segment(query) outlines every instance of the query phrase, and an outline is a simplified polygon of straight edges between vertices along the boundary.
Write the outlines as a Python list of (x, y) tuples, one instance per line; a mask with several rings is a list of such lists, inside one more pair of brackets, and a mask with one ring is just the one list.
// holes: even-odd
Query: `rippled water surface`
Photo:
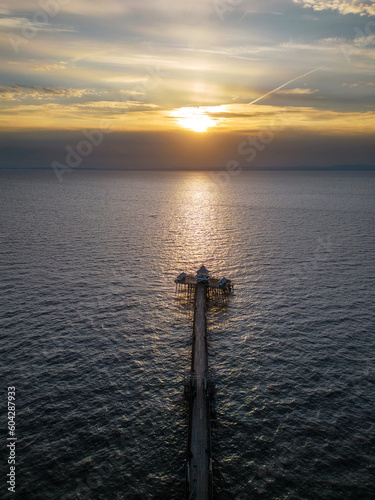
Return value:
[[(225, 185), (215, 184), (208, 175), (196, 173), (170, 174), (164, 173), (72, 172), (59, 184), (51, 172), (1, 173), (1, 353), (3, 396), (9, 384), (17, 387), (17, 493), (10, 498), (31, 499), (183, 499), (187, 423), (182, 380), (190, 365), (192, 312), (189, 304), (176, 294), (173, 279), (182, 271), (194, 271), (203, 263), (216, 275), (233, 279), (236, 290), (224, 307), (212, 303), (208, 312), (210, 364), (216, 375), (216, 421), (214, 427), (215, 483), (216, 499), (375, 499), (375, 363), (375, 304), (374, 281), (375, 174), (368, 173), (242, 173)], [(6, 430), (5, 409), (0, 417)]]

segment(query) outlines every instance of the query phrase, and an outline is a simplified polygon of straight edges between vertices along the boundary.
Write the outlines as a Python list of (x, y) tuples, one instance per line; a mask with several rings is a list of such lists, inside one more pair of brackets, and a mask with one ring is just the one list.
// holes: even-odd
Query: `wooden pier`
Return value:
[(208, 369), (208, 356), (206, 318), (206, 303), (211, 294), (219, 294), (228, 295), (233, 288), (230, 281), (224, 278), (220, 281), (210, 278), (208, 271), (202, 266), (195, 277), (182, 274), (175, 280), (176, 284), (184, 285), (188, 295), (195, 291), (194, 300), (194, 315), (193, 338), (191, 372), (185, 379), (185, 394), (189, 402), (189, 416), (185, 496), (185, 500), (213, 500), (213, 462), (211, 444), (211, 413), (213, 409), (213, 399), (214, 389), (213, 382)]
[(210, 418), (209, 401), (207, 400), (209, 396), (206, 392), (206, 377), (208, 370), (208, 362), (205, 309), (206, 301), (206, 289), (205, 284), (201, 283), (196, 285), (192, 365), (192, 382), (193, 395), (191, 402), (191, 416), (189, 424), (190, 446), (187, 466), (188, 470), (189, 498), (199, 500), (206, 500), (212, 498), (212, 464), (210, 434)]

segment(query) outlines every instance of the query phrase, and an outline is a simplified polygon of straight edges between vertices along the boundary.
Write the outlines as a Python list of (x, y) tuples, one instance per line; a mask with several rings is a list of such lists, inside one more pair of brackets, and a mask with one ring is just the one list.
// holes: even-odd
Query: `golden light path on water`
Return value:
[(226, 191), (223, 187), (210, 178), (209, 174), (192, 173), (184, 175), (176, 187), (173, 197), (173, 210), (176, 216), (171, 219), (171, 225), (169, 229), (172, 238), (169, 257), (173, 263), (172, 267), (176, 266), (187, 271), (193, 271), (203, 263), (212, 271), (227, 267), (229, 256), (234, 249), (233, 234), (231, 230), (234, 215), (225, 206)]

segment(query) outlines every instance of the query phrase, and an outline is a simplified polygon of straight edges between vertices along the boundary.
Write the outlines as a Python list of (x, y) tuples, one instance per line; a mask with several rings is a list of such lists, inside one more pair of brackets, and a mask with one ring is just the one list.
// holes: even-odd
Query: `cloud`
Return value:
[(113, 77), (108, 77), (103, 79), (103, 81), (111, 83), (119, 83), (130, 84), (141, 83), (147, 79), (145, 77), (131, 76), (111, 76)]
[[(119, 103), (123, 106), (134, 107), (145, 106), (144, 102), (135, 99), (143, 95), (140, 91), (134, 90), (124, 90), (116, 91), (103, 89), (83, 88), (58, 88), (15, 84), (17, 85), (0, 86), (0, 99), (7, 100), (12, 100), (19, 101), (24, 99), (33, 100), (45, 100), (49, 101), (52, 99), (59, 100), (67, 98), (74, 98), (81, 101), (77, 105), (84, 106), (93, 106), (102, 107), (103, 103), (107, 103), (108, 107), (114, 106)], [(146, 106), (148, 108), (158, 108), (160, 107), (149, 102)], [(117, 99), (120, 97), (121, 101)]]
[(352, 1), (344, 0), (345, 1), (337, 0), (294, 0), (295, 3), (303, 5), (306, 8), (312, 8), (317, 11), (328, 10), (330, 9), (339, 11), (342, 14), (358, 14), (362, 16), (366, 15), (370, 16), (375, 15), (375, 3), (371, 0), (350, 0)]
[(344, 87), (348, 87), (352, 88), (357, 87), (375, 87), (375, 83), (373, 82), (356, 82), (352, 83), (342, 83), (343, 88)]
[[(81, 168), (151, 169), (164, 168), (208, 169), (219, 168), (223, 171), (229, 160), (237, 160), (243, 167), (349, 164), (374, 164), (375, 147), (372, 134), (368, 133), (355, 136), (340, 136), (328, 134), (323, 135), (319, 132), (313, 134), (295, 130), (282, 133), (259, 154), (254, 162), (249, 163), (246, 156), (238, 154), (238, 145), (248, 137), (248, 133), (245, 129), (244, 133), (210, 134), (203, 141), (202, 136), (186, 131), (172, 132), (113, 132), (107, 135), (101, 145), (88, 157), (82, 163)], [(42, 134), (32, 131), (25, 133), (5, 133), (0, 131), (0, 140), (6, 146), (0, 149), (0, 164), (9, 168), (32, 167), (51, 169), (51, 162), (58, 161), (65, 164), (67, 144), (74, 148), (85, 137), (80, 130), (72, 131), (64, 131), (51, 128)]]
[[(50, 2), (50, 7), (47, 1), (35, 2), (34, 7), (29, 0), (17, 0), (17, 2), (12, 2), (9, 0), (5, 0), (4, 4), (8, 3), (13, 12), (16, 11), (28, 12), (28, 17), (32, 17), (35, 11), (42, 10), (45, 5), (47, 13), (49, 8), (54, 12), (56, 8), (56, 15), (62, 12), (68, 12), (77, 15), (88, 15), (101, 18), (106, 15), (119, 15), (129, 10), (129, 8), (125, 6), (123, 0), (108, 0), (103, 4), (89, 0), (80, 0), (75, 2), (67, 1), (62, 1)], [(0, 14), (8, 14), (9, 10), (4, 9), (1, 6), (0, 10)]]
[(278, 94), (290, 95), (294, 95), (313, 94), (317, 92), (318, 92), (318, 90), (314, 90), (307, 88), (293, 88), (295, 89), (282, 90), (278, 91)]
[[(124, 16), (128, 17), (135, 16), (140, 20), (151, 19), (157, 22), (161, 17), (174, 18), (181, 16), (192, 15), (200, 16), (204, 14), (209, 14), (216, 19), (215, 10), (211, 1), (203, 2), (200, 0), (191, 0), (188, 2), (170, 2), (170, 0), (142, 0), (142, 2), (131, 0), (124, 2), (124, 0), (106, 0), (106, 2), (94, 2), (91, 0), (81, 0), (77, 1), (63, 0), (58, 0), (49, 3), (56, 6), (50, 9), (57, 9), (55, 15), (71, 15), (99, 20), (110, 20), (112, 24), (114, 19)], [(47, 0), (33, 3), (28, 0), (17, 0), (17, 2), (9, 0), (3, 0), (4, 7), (0, 6), (0, 14), (7, 15), (12, 11), (25, 13), (30, 20), (36, 11), (43, 10), (44, 5), (47, 12), (49, 2)], [(150, 13), (149, 17), (144, 13)], [(9, 6), (9, 10), (5, 8)]]
[[(0, 99), (13, 100), (18, 100), (27, 98), (31, 98), (39, 100), (57, 97), (81, 97), (91, 91), (88, 89), (66, 89), (45, 87), (26, 85), (17, 85), (0, 86)], [(95, 92), (92, 89), (91, 92)]]
[[(68, 33), (72, 33), (76, 31), (73, 27), (65, 25), (58, 25), (56, 24), (52, 25), (48, 22), (34, 21), (31, 17), (31, 19), (25, 17), (15, 16), (5, 16), (0, 18), (0, 27), (8, 30), (12, 30), (18, 32), (21, 30), (23, 34), (23, 30), (28, 30), (32, 32), (38, 32), (40, 31), (48, 33), (64, 32)], [(43, 14), (48, 17), (46, 13)]]
[(27, 18), (19, 17), (4, 17), (0, 18), (0, 27), (8, 29), (21, 29), (26, 26), (30, 24), (29, 20)]
[(66, 69), (66, 64), (62, 62), (53, 64), (46, 65), (36, 66), (35, 65), (33, 69), (37, 71), (50, 71), (62, 69)]
[(86, 109), (101, 110), (102, 112), (119, 113), (125, 113), (131, 111), (147, 111), (161, 108), (158, 105), (150, 103), (151, 104), (146, 104), (140, 101), (114, 101), (106, 100), (104, 101), (91, 101), (84, 103), (76, 104), (77, 108), (82, 109)]

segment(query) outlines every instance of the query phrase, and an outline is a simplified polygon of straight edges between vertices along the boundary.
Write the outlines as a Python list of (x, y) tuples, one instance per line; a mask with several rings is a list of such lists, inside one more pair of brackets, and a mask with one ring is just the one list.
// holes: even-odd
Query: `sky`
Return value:
[(2, 168), (141, 168), (211, 169), (238, 166), (247, 168), (346, 165), (374, 165), (375, 99), (375, 2), (363, 0), (174, 0), (107, 0), (103, 2), (92, 0), (3, 0), (0, 5), (0, 160)]

